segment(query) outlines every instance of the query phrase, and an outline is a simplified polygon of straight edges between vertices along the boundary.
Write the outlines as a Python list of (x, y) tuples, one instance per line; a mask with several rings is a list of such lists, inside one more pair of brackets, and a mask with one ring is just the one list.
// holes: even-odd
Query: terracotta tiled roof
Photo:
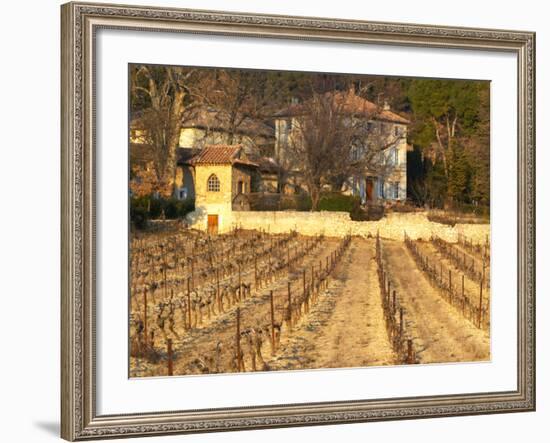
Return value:
[(188, 162), (194, 165), (219, 164), (240, 164), (257, 167), (258, 165), (241, 156), (242, 149), (242, 145), (207, 145), (194, 157)]
[[(205, 106), (194, 106), (187, 109), (184, 115), (182, 123), (182, 128), (198, 128), (210, 130), (214, 130), (224, 132), (228, 131), (230, 126), (230, 115), (226, 112)], [(245, 116), (239, 113), (236, 117), (240, 124), (234, 129), (236, 133), (252, 136), (260, 136), (266, 138), (275, 138), (274, 128), (259, 120), (251, 117)]]
[(233, 160), (238, 154), (241, 148), (241, 145), (207, 145), (190, 161), (194, 164), (232, 164)]
[[(363, 115), (369, 119), (389, 121), (404, 124), (410, 124), (409, 120), (389, 110), (382, 108), (350, 91), (346, 92), (336, 91), (338, 92), (329, 92), (326, 94), (333, 94), (335, 105), (341, 107), (342, 111), (347, 114), (359, 115)], [(303, 115), (307, 109), (307, 105), (303, 104), (293, 104), (288, 107), (276, 113), (274, 117), (286, 117)]]

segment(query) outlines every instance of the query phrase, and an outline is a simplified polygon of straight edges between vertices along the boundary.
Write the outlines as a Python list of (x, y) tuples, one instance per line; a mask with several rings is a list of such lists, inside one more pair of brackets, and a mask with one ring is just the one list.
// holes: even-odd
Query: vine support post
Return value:
[(188, 322), (188, 326), (190, 330), (192, 326), (191, 307), (191, 299), (190, 295), (191, 289), (190, 290), (191, 282), (191, 277), (187, 277), (187, 306)]
[(483, 281), (480, 281), (479, 298), (479, 308), (478, 323), (478, 327), (481, 328), (482, 319), (482, 315), (483, 295)]
[(145, 347), (149, 346), (148, 345), (148, 309), (147, 302), (148, 304), (147, 295), (147, 289), (145, 286), (144, 291), (144, 309), (143, 313), (144, 319), (144, 327)]
[(237, 367), (237, 371), (240, 372), (243, 370), (242, 354), (241, 349), (240, 338), (241, 334), (240, 327), (240, 319), (241, 321), (240, 314), (240, 308), (237, 308), (236, 313), (236, 334), (235, 338), (236, 342), (236, 353)]
[(167, 348), (168, 368), (168, 376), (172, 376), (173, 374), (173, 354), (172, 343), (172, 339), (167, 339)]
[(275, 331), (274, 326), (275, 328), (274, 309), (274, 305), (273, 290), (271, 290), (270, 293), (270, 309), (271, 331), (271, 347), (272, 355), (276, 354), (275, 353)]
[(287, 313), (289, 325), (289, 329), (292, 329), (292, 309), (291, 290), (291, 285), (290, 280), (287, 285), (288, 306), (288, 311)]
[(462, 276), (461, 288), (462, 300), (462, 313), (464, 317), (465, 311), (465, 277), (463, 273)]

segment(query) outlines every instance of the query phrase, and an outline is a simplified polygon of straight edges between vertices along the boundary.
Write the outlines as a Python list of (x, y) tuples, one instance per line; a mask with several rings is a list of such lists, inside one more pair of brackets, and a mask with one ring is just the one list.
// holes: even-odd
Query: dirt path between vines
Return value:
[(376, 263), (374, 259), (374, 241), (354, 237), (350, 246), (325, 294), (321, 296), (316, 306), (293, 334), (283, 343), (278, 355), (269, 365), (276, 369), (334, 368), (374, 366), (396, 364), (396, 358), (387, 337), (376, 271)]
[(442, 298), (438, 293), (439, 289), (432, 286), (427, 278), (416, 265), (413, 258), (403, 242), (396, 242), (388, 240), (383, 242), (383, 258), (390, 276), (392, 286), (396, 291), (405, 309), (405, 320), (406, 328), (412, 333), (421, 363), (482, 361), (490, 359), (490, 348), (489, 333), (475, 327)]

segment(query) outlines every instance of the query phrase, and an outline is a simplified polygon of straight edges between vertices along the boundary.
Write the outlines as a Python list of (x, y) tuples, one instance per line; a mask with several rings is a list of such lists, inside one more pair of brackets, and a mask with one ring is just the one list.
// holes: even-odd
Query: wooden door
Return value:
[(373, 190), (374, 186), (372, 178), (367, 178), (366, 181), (366, 195), (367, 201), (372, 201), (373, 199)]
[(218, 217), (217, 213), (216, 215), (209, 214), (208, 217), (208, 233), (211, 235), (216, 235), (218, 232)]

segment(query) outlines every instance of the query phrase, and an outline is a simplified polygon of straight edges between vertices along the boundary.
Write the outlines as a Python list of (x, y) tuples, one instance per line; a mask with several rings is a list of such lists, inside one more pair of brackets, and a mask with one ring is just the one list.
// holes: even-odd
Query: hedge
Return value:
[(130, 216), (131, 222), (137, 229), (146, 229), (148, 220), (153, 219), (161, 219), (163, 214), (166, 219), (181, 219), (188, 213), (194, 210), (194, 201), (190, 199), (184, 200), (179, 200), (175, 198), (160, 198), (149, 196), (144, 196), (140, 197), (131, 197), (130, 202)]

